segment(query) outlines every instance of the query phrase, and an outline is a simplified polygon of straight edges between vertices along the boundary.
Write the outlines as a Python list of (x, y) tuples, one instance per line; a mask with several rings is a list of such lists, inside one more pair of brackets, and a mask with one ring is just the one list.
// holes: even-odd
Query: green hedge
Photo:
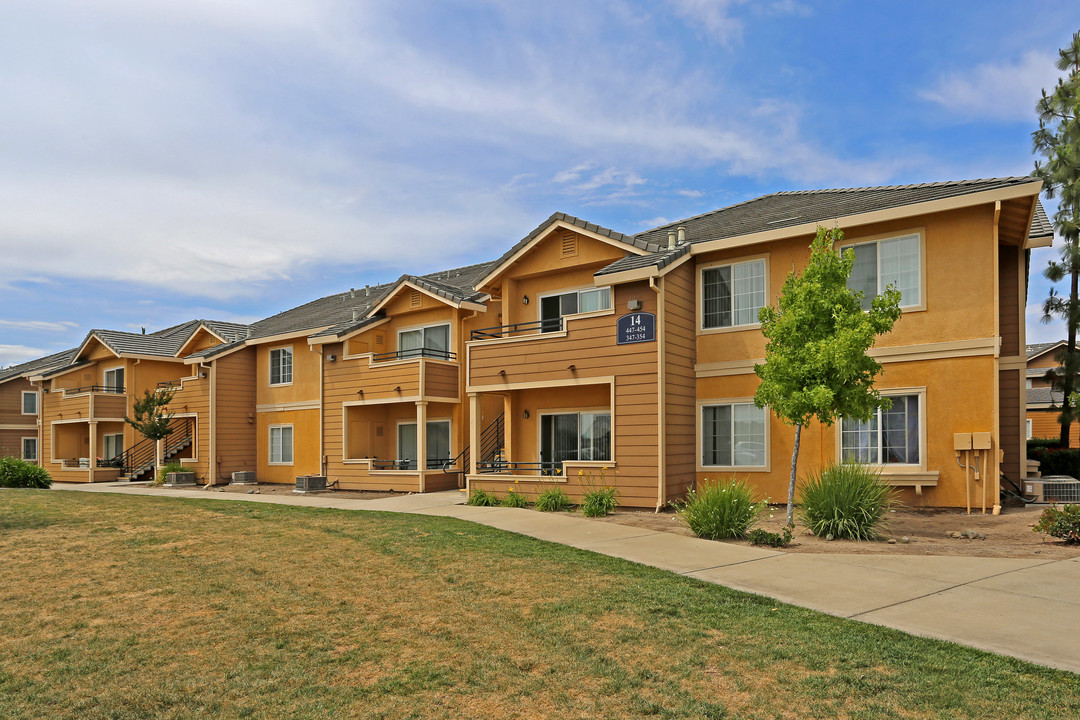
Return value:
[(1052, 448), (1056, 449), (1061, 448), (1060, 439), (1059, 437), (1053, 437), (1051, 438), (1034, 438), (1027, 440), (1027, 447), (1029, 451), (1035, 448)]
[(1050, 447), (1032, 447), (1029, 443), (1028, 454), (1028, 459), (1040, 462), (1039, 472), (1042, 476), (1063, 475), (1080, 478), (1080, 449), (1074, 449)]
[(50, 475), (44, 468), (32, 463), (13, 457), (0, 458), (0, 487), (9, 488), (31, 488), (46, 489), (50, 487), (53, 481)]

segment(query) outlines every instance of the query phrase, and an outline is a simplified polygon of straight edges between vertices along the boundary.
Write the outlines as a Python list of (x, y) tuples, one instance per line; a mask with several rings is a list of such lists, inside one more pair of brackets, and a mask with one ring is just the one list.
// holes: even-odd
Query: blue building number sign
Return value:
[(656, 338), (656, 318), (654, 314), (643, 312), (636, 312), (619, 317), (617, 321), (617, 345), (647, 342), (654, 342)]

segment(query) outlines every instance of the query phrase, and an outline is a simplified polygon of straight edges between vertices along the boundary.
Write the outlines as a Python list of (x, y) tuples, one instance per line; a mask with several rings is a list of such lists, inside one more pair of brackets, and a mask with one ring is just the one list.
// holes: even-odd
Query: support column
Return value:
[(469, 433), (468, 440), (470, 449), (469, 456), (469, 467), (463, 468), (463, 470), (466, 474), (466, 488), (468, 488), (468, 476), (477, 474), (477, 457), (480, 451), (480, 412), (479, 397), (477, 393), (468, 393), (470, 414), (469, 421)]
[(417, 466), (419, 477), (419, 492), (425, 492), (425, 475), (427, 468), (427, 401), (416, 401), (417, 413)]
[(96, 469), (97, 449), (97, 428), (98, 424), (95, 420), (88, 423), (89, 431), (89, 462), (88, 479), (90, 483), (94, 482), (94, 477)]
[(514, 424), (512, 391), (508, 391), (503, 397), (504, 429), (504, 448), (503, 455), (508, 467), (513, 460), (512, 455), (512, 446), (511, 439), (514, 437), (513, 432), (513, 422)]

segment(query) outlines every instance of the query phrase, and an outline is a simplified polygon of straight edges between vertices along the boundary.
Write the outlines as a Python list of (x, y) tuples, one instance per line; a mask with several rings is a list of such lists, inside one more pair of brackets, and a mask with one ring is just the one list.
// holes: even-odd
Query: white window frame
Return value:
[[(270, 387), (281, 387), (291, 385), (293, 381), (295, 366), (295, 354), (293, 346), (288, 345), (269, 348), (268, 352), (268, 383)], [(273, 382), (274, 358), (274, 354), (278, 352), (287, 352), (289, 359), (289, 366), (288, 379), (277, 382)]]
[[(767, 406), (760, 409), (764, 416), (764, 465), (708, 465), (704, 463), (704, 410), (709, 407), (743, 405), (754, 405), (754, 397), (740, 397), (738, 398), (718, 398), (702, 400), (697, 403), (696, 420), (696, 466), (698, 472), (702, 472), (720, 470), (738, 472), (771, 472), (771, 436), (772, 414)], [(733, 429), (732, 438), (734, 444), (735, 438)], [(733, 444), (733, 458), (735, 449)]]
[(1025, 421), (1026, 435), (1026, 439), (1029, 440), (1033, 439), (1033, 422), (1031, 418), (1027, 418)]
[[(30, 462), (40, 462), (40, 451), (38, 437), (36, 436), (29, 436), (20, 438), (20, 455), (22, 460)], [(26, 450), (26, 445), (28, 441), (32, 441), (34, 446), (34, 457), (27, 457)]]
[(396, 338), (397, 344), (397, 353), (402, 353), (402, 343), (401, 338), (403, 334), (412, 332), (423, 331), (423, 342), (421, 346), (420, 351), (417, 355), (402, 359), (412, 359), (422, 357), (427, 357), (422, 354), (422, 350), (427, 349), (427, 330), (439, 327), (447, 327), (447, 333), (448, 344), (447, 353), (456, 354), (455, 345), (455, 341), (452, 324), (449, 322), (440, 322), (406, 327), (398, 329)]
[[(577, 294), (577, 304), (579, 309), (576, 313), (560, 314), (560, 318), (569, 318), (611, 312), (614, 306), (614, 293), (611, 285), (600, 286), (593, 285), (575, 288), (570, 288), (539, 294), (536, 300), (537, 321), (541, 323), (543, 319), (542, 312), (543, 300), (547, 298), (573, 294)], [(581, 295), (595, 291), (600, 292), (607, 291), (608, 306), (589, 311), (581, 311)]]
[[(102, 436), (102, 450), (101, 455), (104, 461), (108, 461), (115, 457), (122, 455), (124, 450), (123, 445), (123, 432), (119, 433), (104, 433)], [(106, 453), (105, 449), (107, 445), (107, 438), (119, 437), (120, 453), (111, 457)]]
[[(295, 438), (293, 424), (289, 423), (273, 424), (268, 426), (268, 465), (275, 466), (291, 466), (295, 464)], [(287, 428), (289, 431), (290, 442), (289, 449), (289, 460), (274, 460), (274, 445), (273, 438), (275, 430), (282, 430)]]
[[(21, 391), (21, 402), (20, 409), (22, 415), (31, 416), (37, 416), (40, 411), (40, 394), (36, 391)], [(32, 396), (34, 399), (34, 412), (26, 412), (26, 400), (27, 396)]]
[[(919, 295), (918, 302), (908, 305), (901, 305), (900, 309), (904, 312), (922, 311), (926, 310), (926, 253), (925, 228), (920, 227), (905, 230), (852, 239), (845, 238), (843, 242), (837, 245), (837, 249), (842, 252), (847, 249), (853, 249), (857, 246), (874, 243), (879, 244), (885, 241), (918, 235), (919, 261)], [(881, 286), (881, 254), (879, 250), (876, 254), (878, 259), (877, 278), (879, 295), (886, 289)]]
[[(927, 418), (926, 387), (912, 387), (910, 388), (901, 388), (879, 389), (880, 394), (884, 397), (893, 397), (915, 395), (919, 396), (919, 463), (915, 464), (907, 463), (865, 463), (869, 467), (875, 468), (884, 474), (902, 474), (906, 472), (925, 472), (927, 468)], [(842, 436), (843, 417), (839, 417), (834, 425), (835, 429), (835, 457), (837, 463), (843, 463)], [(881, 423), (879, 417), (879, 449), (881, 441)], [(881, 455), (879, 450), (879, 459)]]
[(103, 368), (102, 377), (102, 387), (121, 390), (123, 390), (127, 385), (116, 385), (114, 379), (113, 383), (109, 381), (109, 375), (114, 374), (119, 370), (124, 376), (124, 383), (126, 383), (126, 370), (124, 365)]
[(764, 262), (764, 294), (762, 307), (769, 305), (770, 293), (770, 253), (764, 253), (721, 260), (700, 264), (697, 269), (697, 279), (696, 302), (697, 318), (696, 331), (698, 335), (722, 333), (760, 329), (760, 322), (756, 319), (751, 323), (726, 326), (706, 327), (705, 322), (705, 285), (704, 278), (706, 271), (724, 267), (759, 262)]

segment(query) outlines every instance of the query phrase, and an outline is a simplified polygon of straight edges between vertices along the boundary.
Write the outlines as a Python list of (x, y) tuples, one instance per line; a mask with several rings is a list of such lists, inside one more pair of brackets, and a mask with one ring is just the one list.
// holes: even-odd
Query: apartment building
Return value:
[[(756, 320), (758, 308), (775, 302), (787, 273), (804, 268), (817, 226), (840, 227), (857, 258), (850, 285), (870, 298), (891, 284), (901, 289), (903, 316), (872, 351), (885, 366), (877, 385), (894, 403), (869, 422), (845, 420), (832, 427), (812, 425), (803, 431), (801, 472), (844, 460), (870, 463), (913, 505), (962, 507), (973, 493), (997, 499), (996, 469), (1019, 481), (1026, 466), (1024, 313), (1029, 250), (1052, 243), (1052, 230), (1038, 202), (1040, 183), (1026, 177), (918, 185), (775, 193), (631, 236), (560, 213), (554, 214), (494, 261), (334, 294), (247, 326), (160, 331), (160, 351), (126, 349), (95, 330), (67, 365), (28, 378), (43, 391), (41, 440), (60, 479), (107, 480), (108, 473), (79, 473), (56, 462), (95, 457), (117, 431), (107, 391), (126, 384), (106, 374), (124, 359), (124, 376), (174, 389), (173, 410), (193, 426), (190, 458), (202, 483), (225, 483), (234, 471), (253, 470), (262, 482), (292, 483), (298, 475), (324, 475), (339, 488), (422, 492), (461, 486), (503, 494), (509, 486), (529, 496), (556, 484), (576, 498), (603, 472), (626, 506), (661, 507), (704, 479), (734, 475), (748, 479), (767, 497), (785, 497), (793, 431), (752, 401), (766, 344)], [(956, 434), (985, 433), (990, 468), (976, 481), (967, 480), (956, 460)], [(90, 394), (95, 402), (58, 420), (53, 401)]]
[[(1028, 345), (1026, 349), (1027, 362), (1026, 375), (1026, 410), (1025, 433), (1027, 438), (1060, 438), (1059, 414), (1064, 395), (1059, 391), (1052, 389), (1047, 373), (1060, 366), (1059, 352), (1067, 344), (1063, 341)], [(1073, 423), (1070, 432), (1069, 447), (1080, 447), (1080, 423)]]
[(36, 373), (70, 362), (74, 349), (62, 352), (0, 370), (0, 457), (15, 457), (37, 463), (40, 457), (39, 430), (41, 395), (38, 389), (28, 378)]

